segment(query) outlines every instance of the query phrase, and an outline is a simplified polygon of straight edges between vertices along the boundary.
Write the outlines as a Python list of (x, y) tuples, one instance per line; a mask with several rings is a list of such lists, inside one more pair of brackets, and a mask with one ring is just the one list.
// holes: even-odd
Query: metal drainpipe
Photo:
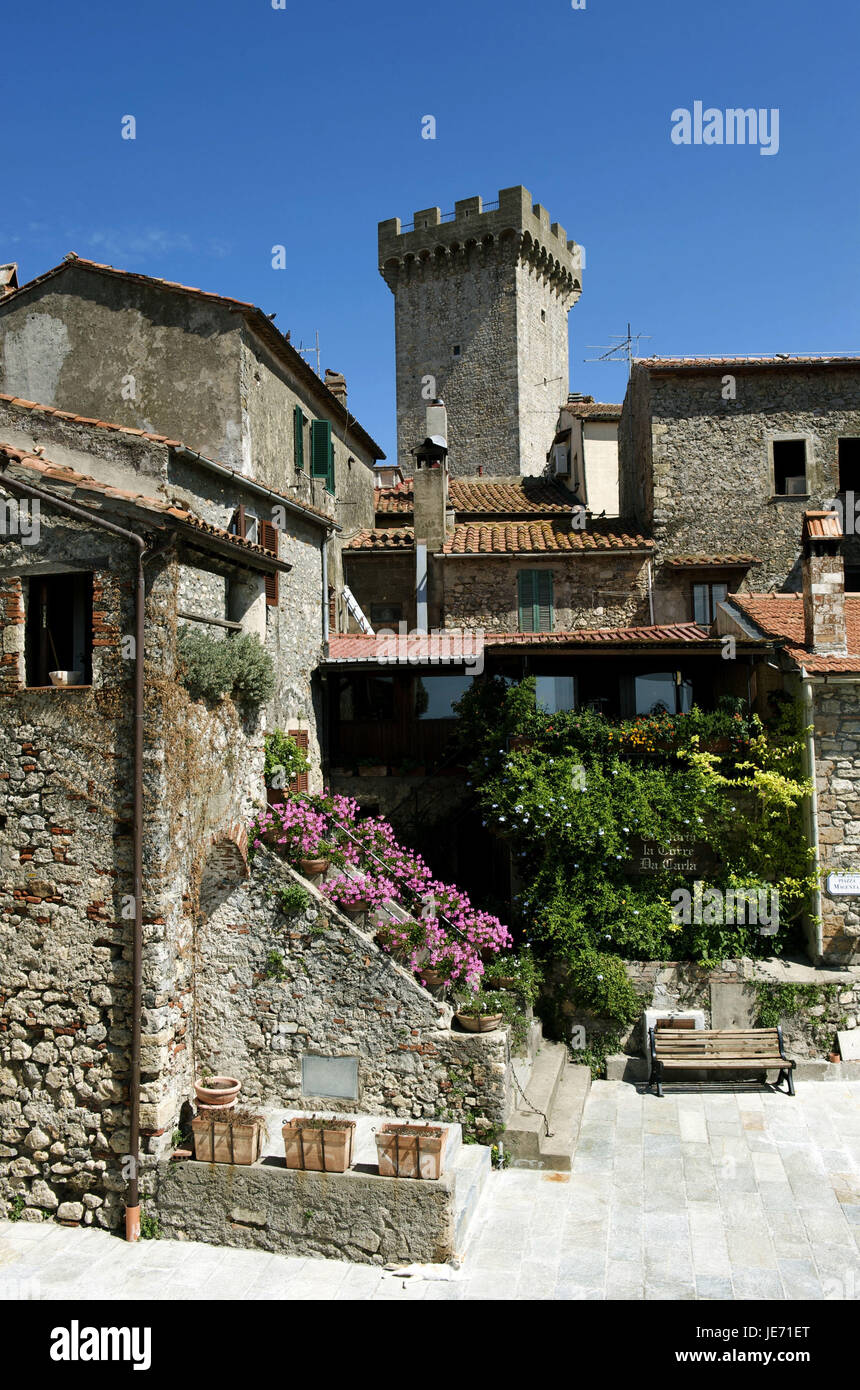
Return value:
[[(329, 640), (329, 610), (328, 587), (328, 562), (327, 551), (328, 537), (323, 539), (321, 548), (322, 564), (322, 613), (323, 617), (322, 626), (323, 643), (327, 644)], [(337, 612), (337, 596), (336, 598), (336, 614)]]
[(816, 928), (816, 953), (820, 956), (822, 947), (821, 898), (820, 878), (818, 873), (819, 863), (818, 809), (815, 764), (813, 684), (805, 668), (801, 668), (801, 676), (803, 699), (804, 723), (807, 729), (805, 737), (807, 772), (812, 784), (808, 813), (808, 825), (810, 844), (814, 851), (814, 867), (816, 874), (816, 885), (813, 895), (813, 912), (818, 921)]
[(142, 1004), (142, 862), (143, 840), (143, 761), (145, 584), (144, 565), (148, 549), (147, 542), (140, 536), (108, 521), (86, 509), (67, 502), (37, 487), (22, 483), (8, 475), (4, 463), (0, 468), (3, 485), (26, 496), (42, 501), (73, 518), (93, 524), (132, 543), (137, 548), (137, 570), (135, 594), (135, 650), (133, 770), (133, 893), (135, 910), (132, 946), (132, 1026), (130, 1080), (130, 1126), (129, 1153), (132, 1159), (132, 1172), (128, 1183), (126, 1205), (126, 1240), (136, 1241), (140, 1236), (139, 1169), (141, 1014)]

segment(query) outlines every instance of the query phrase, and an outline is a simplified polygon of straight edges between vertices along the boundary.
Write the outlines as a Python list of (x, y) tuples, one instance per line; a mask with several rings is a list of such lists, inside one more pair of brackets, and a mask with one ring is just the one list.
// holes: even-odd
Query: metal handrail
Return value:
[[(343, 826), (336, 826), (337, 832), (345, 835), (357, 845), (358, 845), (364, 854), (374, 860), (388, 871), (389, 867), (383, 860), (372, 851), (366, 848), (361, 841)], [(448, 919), (442, 913), (436, 912), (437, 919), (445, 925), (451, 931), (467, 941), (466, 933)], [(420, 900), (417, 893), (404, 884), (400, 887), (414, 900)]]

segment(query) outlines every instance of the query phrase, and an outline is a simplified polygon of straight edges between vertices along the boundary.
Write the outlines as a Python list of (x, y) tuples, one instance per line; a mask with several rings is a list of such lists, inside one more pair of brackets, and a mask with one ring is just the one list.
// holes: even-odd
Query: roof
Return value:
[(802, 593), (784, 594), (731, 594), (728, 601), (747, 617), (768, 637), (782, 640), (786, 654), (812, 674), (841, 673), (860, 673), (860, 595), (846, 595), (845, 604), (848, 656), (821, 655), (810, 652), (805, 643), (804, 605)]
[(334, 417), (361, 441), (374, 458), (385, 459), (384, 451), (359, 424), (342, 402), (316, 374), (302, 356), (259, 307), (248, 302), (138, 272), (128, 271), (69, 253), (62, 263), (21, 285), (3, 298), (0, 305), (4, 306), (26, 292), (75, 266), (140, 284), (153, 286), (208, 302), (222, 305), (240, 314), (257, 334), (295, 373), (304, 383), (320, 394)]
[(834, 510), (810, 510), (803, 513), (802, 539), (818, 539), (839, 540), (843, 537), (839, 515)]
[[(424, 658), (438, 664), (443, 642), (451, 643), (452, 653), (442, 653), (449, 664), (461, 651), (467, 660), (476, 650), (476, 643), (499, 649), (570, 647), (596, 647), (602, 650), (643, 646), (690, 644), (708, 644), (719, 651), (720, 643), (694, 622), (659, 626), (620, 628), (581, 629), (543, 633), (465, 632), (458, 629), (426, 635), (332, 635), (329, 640), (328, 662), (375, 662), (385, 655), (394, 665), (402, 657), (411, 662)], [(400, 650), (401, 642), (405, 642), (405, 651)]]
[(609, 421), (620, 420), (622, 412), (622, 403), (606, 403), (596, 402), (590, 395), (578, 398), (570, 396), (561, 408), (566, 413), (582, 420), (588, 420)]
[[(575, 503), (574, 495), (553, 480), (526, 477), (494, 479), (479, 477), (473, 479), (449, 478), (448, 491), (449, 504), (458, 512), (511, 515), (537, 513), (570, 513)], [(393, 487), (377, 489), (375, 503), (377, 514), (407, 515), (413, 512), (413, 482), (411, 476)]]
[[(475, 555), (498, 556), (524, 554), (552, 554), (626, 552), (650, 553), (655, 543), (638, 533), (612, 529), (604, 522), (592, 522), (587, 530), (576, 530), (560, 522), (549, 520), (457, 523), (445, 541), (442, 552), (447, 557)], [(344, 543), (344, 551), (385, 551), (411, 549), (414, 544), (414, 529), (411, 525), (399, 527), (364, 529)]]
[(266, 561), (264, 568), (290, 570), (292, 566), (278, 558), (273, 551), (206, 521), (187, 510), (158, 499), (117, 488), (70, 468), (4, 443), (0, 443), (0, 488), (7, 481), (15, 481), (5, 472), (4, 463), (36, 475), (33, 486), (42, 485), (49, 491), (55, 484), (58, 500), (73, 500), (76, 493), (80, 492), (116, 502), (130, 509), (154, 515), (194, 534), (196, 540), (202, 541), (206, 538), (218, 542), (219, 548), (227, 547), (247, 560), (252, 557)]
[[(22, 409), (52, 417), (68, 423), (78, 424), (88, 428), (94, 427), (124, 435), (139, 437), (170, 449), (185, 450), (194, 454), (204, 464), (213, 464), (233, 475), (238, 484), (256, 484), (256, 479), (216, 460), (211, 460), (191, 449), (181, 441), (139, 429), (80, 415), (0, 392), (0, 401)], [(265, 484), (266, 489), (282, 499), (294, 508), (325, 521), (328, 526), (334, 528), (336, 523), (327, 513), (289, 493), (284, 493)]]
[(747, 356), (655, 357), (634, 359), (634, 366), (645, 368), (652, 373), (685, 371), (690, 373), (728, 369), (737, 370), (779, 370), (816, 367), (830, 369), (837, 368), (860, 368), (860, 355), (801, 355), (780, 354), (776, 355)]
[(673, 556), (664, 561), (667, 567), (689, 569), (700, 568), (748, 568), (752, 566), (761, 564), (761, 560), (753, 555), (738, 553), (731, 554), (692, 554)]

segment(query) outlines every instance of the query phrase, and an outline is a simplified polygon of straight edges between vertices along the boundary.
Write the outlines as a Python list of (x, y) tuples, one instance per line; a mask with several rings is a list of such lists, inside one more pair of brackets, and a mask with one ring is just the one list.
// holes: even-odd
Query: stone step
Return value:
[(491, 1170), (491, 1152), (488, 1146), (467, 1143), (459, 1148), (453, 1170), (455, 1182), (455, 1207), (454, 1262), (461, 1260), (466, 1245), (470, 1225)]
[[(535, 1060), (538, 1052), (543, 1044), (542, 1025), (540, 1019), (534, 1018), (530, 1021), (524, 1053), (512, 1056), (511, 1063), (513, 1074), (521, 1090), (528, 1091)], [(518, 1097), (521, 1099), (519, 1091), (514, 1086), (514, 1106)]]
[[(532, 1104), (530, 1108), (520, 1097), (520, 1109), (514, 1109), (503, 1139), (512, 1166), (561, 1171), (569, 1171), (578, 1136), (584, 1107), (591, 1083), (590, 1068), (569, 1063), (565, 1045), (544, 1043), (536, 1061), (528, 1096)], [(549, 1135), (539, 1110), (543, 1111), (548, 1120)]]

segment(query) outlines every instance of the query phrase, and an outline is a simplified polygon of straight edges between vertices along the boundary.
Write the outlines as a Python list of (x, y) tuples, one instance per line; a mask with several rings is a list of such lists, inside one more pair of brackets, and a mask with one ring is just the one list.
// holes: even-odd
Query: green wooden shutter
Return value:
[(311, 476), (328, 480), (330, 471), (331, 426), (330, 422), (323, 420), (312, 420), (311, 425)]
[(335, 462), (333, 441), (329, 438), (329, 447), (328, 468), (326, 480), (326, 489), (331, 495), (335, 495)]
[(518, 592), (519, 630), (523, 632), (534, 631), (533, 621), (534, 607), (534, 571), (519, 571), (518, 576)]
[(553, 579), (552, 572), (548, 570), (534, 571), (535, 585), (535, 622), (534, 631), (541, 632), (550, 632), (553, 628)]
[(295, 466), (298, 471), (303, 470), (304, 466), (304, 458), (303, 435), (304, 416), (300, 406), (296, 405), (294, 408), (294, 450)]

